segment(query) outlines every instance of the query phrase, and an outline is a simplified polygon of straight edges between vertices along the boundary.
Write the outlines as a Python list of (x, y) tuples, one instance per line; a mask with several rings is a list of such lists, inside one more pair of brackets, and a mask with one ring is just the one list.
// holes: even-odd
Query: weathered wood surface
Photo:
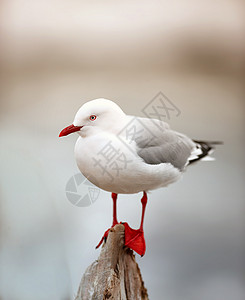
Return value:
[(118, 224), (111, 229), (106, 242), (103, 246), (100, 255), (98, 259), (88, 267), (83, 276), (75, 300), (103, 300), (107, 299), (114, 300), (147, 300), (148, 296), (138, 265), (135, 260), (135, 257), (132, 250), (124, 247), (124, 227), (122, 224)]

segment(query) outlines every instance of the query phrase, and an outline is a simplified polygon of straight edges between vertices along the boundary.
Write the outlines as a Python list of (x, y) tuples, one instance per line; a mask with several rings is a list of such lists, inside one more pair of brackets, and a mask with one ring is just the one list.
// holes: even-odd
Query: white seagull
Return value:
[[(213, 144), (217, 144), (219, 142), (211, 142), (195, 141), (181, 133), (171, 130), (168, 124), (160, 120), (144, 118), (126, 115), (118, 105), (112, 101), (105, 99), (96, 99), (86, 103), (80, 108), (76, 114), (72, 125), (65, 128), (59, 133), (60, 138), (76, 131), (79, 136), (75, 146), (75, 156), (78, 167), (82, 174), (98, 187), (112, 193), (113, 205), (113, 220), (112, 227), (118, 223), (117, 218), (116, 207), (117, 195), (121, 193), (126, 194), (138, 193), (143, 191), (143, 196), (141, 200), (142, 206), (142, 214), (140, 227), (136, 230), (129, 227), (128, 223), (123, 223), (125, 227), (125, 245), (143, 256), (146, 248), (144, 238), (143, 225), (145, 209), (147, 201), (147, 191), (166, 186), (178, 180), (187, 166), (196, 161), (206, 159), (211, 159), (208, 155), (213, 148)], [(106, 238), (110, 229), (108, 229), (105, 233), (97, 247), (98, 248)]]

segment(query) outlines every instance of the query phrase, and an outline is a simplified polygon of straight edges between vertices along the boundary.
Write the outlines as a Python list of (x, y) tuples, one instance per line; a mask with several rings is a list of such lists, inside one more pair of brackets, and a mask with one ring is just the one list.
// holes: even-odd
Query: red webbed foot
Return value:
[[(141, 200), (142, 206), (142, 214), (140, 228), (136, 230), (131, 228), (127, 223), (120, 222), (123, 224), (125, 228), (125, 246), (132, 249), (133, 250), (137, 253), (142, 256), (145, 254), (146, 248), (144, 236), (143, 225), (145, 209), (147, 201), (147, 195), (145, 191)], [(118, 223), (116, 215), (116, 208), (117, 194), (113, 193), (112, 192), (113, 206), (113, 222), (112, 227), (105, 232), (102, 238), (99, 243), (96, 247), (96, 250), (102, 243), (104, 239), (106, 242), (110, 229), (116, 225)]]
[(123, 224), (125, 228), (125, 246), (133, 250), (137, 253), (142, 256), (144, 255), (146, 250), (146, 246), (144, 237), (144, 233), (143, 230), (139, 229), (136, 230), (131, 228), (128, 224), (129, 223), (125, 223), (121, 222), (121, 224)]

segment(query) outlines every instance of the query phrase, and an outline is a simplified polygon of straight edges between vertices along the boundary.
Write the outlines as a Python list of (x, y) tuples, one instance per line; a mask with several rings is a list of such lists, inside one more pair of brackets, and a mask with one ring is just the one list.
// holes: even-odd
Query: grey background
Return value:
[[(59, 130), (72, 123), (75, 112), (85, 102), (98, 97), (108, 98), (118, 103), (126, 113), (143, 116), (141, 109), (161, 90), (181, 111), (181, 115), (170, 119), (171, 127), (194, 138), (225, 141), (214, 154), (216, 162), (204, 162), (188, 168), (182, 180), (166, 189), (160, 189), (150, 193), (145, 222), (145, 232), (147, 251), (144, 258), (137, 258), (151, 299), (186, 300), (245, 300), (244, 275), (244, 115), (244, 65), (245, 61), (244, 20), (244, 3), (238, 0), (202, 1), (122, 1), (48, 1), (6, 0), (1, 2), (1, 124), (0, 128), (1, 146), (0, 277), (0, 298), (6, 300), (73, 299), (85, 268), (97, 258), (99, 251), (94, 248), (103, 233), (111, 224), (112, 205), (109, 193), (101, 191), (99, 198), (92, 206), (81, 208), (75, 207), (66, 199), (65, 186), (70, 177), (77, 173), (73, 150), (77, 135), (73, 135), (62, 139), (58, 139)], [(119, 196), (119, 219), (128, 221), (133, 228), (139, 226), (141, 209), (140, 202), (141, 194)]]

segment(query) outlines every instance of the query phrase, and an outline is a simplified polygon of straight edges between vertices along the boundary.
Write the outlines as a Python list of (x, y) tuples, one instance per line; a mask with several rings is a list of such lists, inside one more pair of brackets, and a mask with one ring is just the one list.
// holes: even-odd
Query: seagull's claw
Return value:
[(100, 247), (104, 240), (106, 243), (106, 240), (108, 236), (109, 232), (111, 228), (108, 228), (110, 229), (106, 230), (103, 236), (100, 241), (96, 247), (96, 249)]
[[(138, 230), (133, 229), (125, 222), (121, 222), (121, 224), (123, 224), (125, 228), (125, 246), (133, 250), (137, 253), (142, 256), (144, 255), (146, 250), (146, 246), (144, 236), (144, 232), (140, 229), (136, 229)], [(107, 229), (109, 230), (106, 230), (103, 236), (100, 241), (96, 247), (96, 249), (100, 247), (104, 240), (105, 243), (111, 228)]]
[(140, 255), (142, 256), (144, 255), (146, 250), (146, 246), (144, 237), (144, 233), (143, 230), (139, 229), (136, 230), (131, 228), (128, 224), (129, 223), (120, 223), (124, 225), (125, 229), (125, 246), (129, 247), (130, 248)]

